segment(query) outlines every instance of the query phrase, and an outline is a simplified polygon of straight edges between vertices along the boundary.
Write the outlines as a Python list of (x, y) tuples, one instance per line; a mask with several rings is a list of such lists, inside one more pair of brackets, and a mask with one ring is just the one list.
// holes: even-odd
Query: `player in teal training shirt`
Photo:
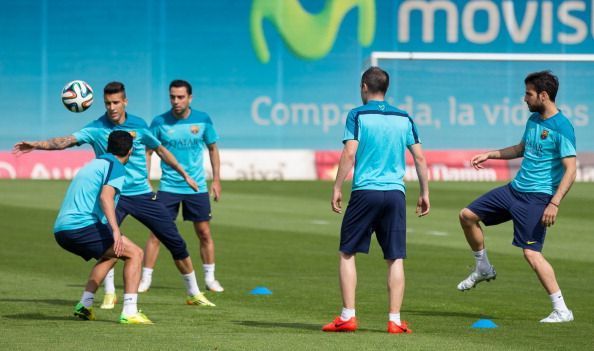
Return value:
[(80, 301), (75, 307), (74, 315), (85, 320), (95, 320), (93, 308), (94, 295), (100, 283), (119, 258), (125, 261), (124, 283), (125, 287), (124, 304), (119, 323), (130, 324), (153, 324), (150, 320), (137, 309), (137, 292), (140, 276), (140, 266), (143, 254), (140, 248), (121, 234), (115, 211), (119, 196), (124, 186), (125, 172), (124, 164), (128, 161), (131, 154), (133, 139), (129, 132), (115, 131), (109, 135), (105, 153), (85, 165), (73, 179), (66, 193), (54, 226), (55, 239), (61, 247), (87, 260), (94, 258), (98, 261), (93, 268)]
[(534, 271), (551, 299), (553, 310), (549, 316), (540, 321), (544, 323), (568, 322), (573, 320), (573, 315), (565, 303), (553, 269), (541, 253), (547, 229), (555, 223), (561, 202), (576, 178), (576, 142), (573, 128), (570, 122), (556, 106), (555, 100), (559, 84), (557, 77), (549, 71), (530, 73), (525, 79), (525, 95), (524, 100), (532, 114), (527, 122), (524, 134), (519, 144), (502, 149), (479, 154), (472, 158), (471, 163), (477, 169), (482, 168), (482, 163), (489, 159), (511, 159), (523, 157), (521, 168), (510, 184), (494, 189), (480, 197), (460, 212), (460, 222), (468, 243), (473, 251), (476, 263), (474, 271), (464, 280), (457, 285), (460, 291), (469, 290), (482, 281), (488, 281), (496, 278), (496, 271), (487, 258), (483, 232), (479, 222), (483, 222), (487, 226), (494, 225), (512, 220), (514, 227), (514, 238), (512, 244), (522, 249), (526, 260)]

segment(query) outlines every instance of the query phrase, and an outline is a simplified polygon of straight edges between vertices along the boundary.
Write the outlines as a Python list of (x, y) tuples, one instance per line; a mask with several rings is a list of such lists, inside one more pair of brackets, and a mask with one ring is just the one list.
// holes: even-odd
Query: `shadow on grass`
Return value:
[(409, 310), (407, 309), (402, 311), (414, 315), (424, 316), (447, 317), (456, 317), (473, 318), (477, 318), (496, 319), (490, 316), (478, 313), (455, 312), (451, 311), (446, 311), (424, 310)]
[[(4, 318), (16, 320), (27, 320), (50, 321), (70, 321), (79, 323), (88, 321), (83, 321), (73, 316), (52, 316), (46, 315), (39, 313), (22, 313), (18, 314), (5, 315), (1, 316)], [(114, 323), (113, 321), (101, 320), (96, 320), (92, 323), (101, 322)]]
[[(170, 286), (169, 286), (150, 285), (150, 290), (175, 290), (179, 289), (179, 285), (174, 287)], [(74, 287), (83, 289), (87, 285), (83, 284), (67, 284), (66, 287)], [(102, 293), (103, 286), (102, 286), (97, 290), (97, 295), (101, 295)], [(123, 286), (117, 285), (116, 283), (116, 288), (120, 290), (121, 291), (123, 291)]]
[[(322, 324), (318, 324), (298, 323), (293, 322), (289, 323), (285, 322), (271, 322), (255, 321), (246, 320), (242, 321), (231, 321), (236, 324), (249, 327), (260, 328), (285, 328), (294, 329), (309, 330), (319, 332), (321, 332)], [(357, 331), (378, 332), (386, 332), (372, 329), (358, 328)]]
[(27, 299), (7, 298), (3, 298), (5, 299), (0, 299), (0, 302), (15, 303), (29, 303), (36, 304), (43, 303), (51, 305), (56, 305), (63, 306), (65, 305), (69, 306), (73, 306), (76, 304), (76, 300), (54, 299)]

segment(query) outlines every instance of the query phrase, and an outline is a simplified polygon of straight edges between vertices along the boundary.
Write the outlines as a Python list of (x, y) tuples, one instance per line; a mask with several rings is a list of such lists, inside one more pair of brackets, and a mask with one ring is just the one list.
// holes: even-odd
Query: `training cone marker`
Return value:
[(259, 286), (251, 290), (250, 294), (255, 295), (270, 295), (273, 293), (268, 288), (261, 286)]
[(497, 328), (497, 325), (492, 321), (488, 319), (480, 319), (470, 326), (473, 328), (489, 329), (492, 328)]

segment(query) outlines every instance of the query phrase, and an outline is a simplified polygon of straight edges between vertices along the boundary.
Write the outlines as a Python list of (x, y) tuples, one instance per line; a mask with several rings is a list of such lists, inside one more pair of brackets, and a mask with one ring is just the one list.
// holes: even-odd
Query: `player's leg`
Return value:
[(224, 289), (215, 277), (215, 247), (210, 225), (211, 215), (211, 209), (209, 195), (208, 193), (197, 193), (199, 194), (177, 195), (183, 197), (182, 208), (183, 219), (186, 221), (192, 221), (196, 235), (198, 236), (200, 248), (200, 255), (203, 265), (205, 285), (207, 290), (223, 293)]
[(387, 332), (395, 334), (405, 333), (409, 334), (412, 332), (408, 327), (406, 322), (401, 319), (400, 312), (404, 296), (405, 282), (405, 276), (404, 272), (403, 259), (397, 259), (395, 260), (386, 260), (388, 267), (387, 281), (389, 300), (389, 320), (387, 326)]
[(170, 252), (178, 271), (182, 274), (182, 278), (185, 284), (188, 295), (186, 303), (191, 305), (210, 306), (215, 306), (199, 290), (196, 280), (194, 268), (185, 243), (178, 230), (173, 220), (167, 216), (163, 216), (166, 210), (162, 203), (158, 201), (150, 194), (133, 196), (135, 205), (134, 210), (130, 214), (153, 232), (156, 236)]
[[(117, 296), (115, 288), (115, 269), (113, 266), (108, 273), (103, 281), (104, 289), (104, 296), (103, 301), (100, 307), (102, 309), (113, 309), (117, 301)], [(132, 205), (129, 200), (128, 196), (121, 196), (116, 207), (116, 215), (119, 226), (128, 214), (129, 214), (129, 210)]]
[(483, 195), (474, 201), (467, 207), (461, 210), (459, 216), (459, 220), (467, 241), (473, 253), (475, 260), (475, 267), (469, 276), (457, 285), (457, 289), (461, 291), (465, 291), (475, 287), (479, 283), (483, 281), (489, 281), (496, 278), (496, 271), (489, 261), (484, 243), (484, 236), (483, 231), (479, 223), (481, 221), (487, 226), (499, 224), (512, 219), (509, 209), (514, 201), (509, 184), (504, 186), (496, 188)]
[(541, 322), (553, 323), (558, 322), (568, 322), (573, 320), (573, 315), (566, 305), (555, 275), (554, 269), (541, 253), (545, 240), (547, 228), (541, 223), (542, 215), (546, 206), (550, 200), (550, 195), (538, 193), (518, 193), (519, 202), (514, 207), (512, 212), (514, 224), (514, 236), (513, 245), (522, 248), (524, 256), (529, 265), (535, 272), (542, 285), (547, 292), (551, 300), (553, 311), (549, 316), (541, 320)]
[(143, 264), (142, 275), (138, 291), (140, 292), (144, 292), (148, 291), (151, 285), (152, 281), (152, 274), (159, 254), (160, 248), (160, 242), (154, 233), (150, 232), (150, 233), (145, 246)]
[(78, 304), (75, 306), (74, 315), (84, 320), (94, 320), (95, 316), (93, 310), (94, 296), (99, 286), (106, 276), (116, 263), (118, 259), (116, 258), (101, 257), (97, 262), (91, 271), (81, 298)]

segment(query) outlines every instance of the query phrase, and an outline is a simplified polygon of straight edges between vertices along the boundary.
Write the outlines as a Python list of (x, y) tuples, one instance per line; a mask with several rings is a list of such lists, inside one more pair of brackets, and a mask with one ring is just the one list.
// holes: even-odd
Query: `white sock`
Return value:
[(137, 300), (138, 294), (131, 294), (125, 293), (124, 296), (123, 305), (123, 309), (122, 313), (127, 316), (133, 315), (137, 313), (138, 312), (137, 305)]
[(214, 263), (212, 264), (203, 264), (204, 278), (206, 282), (211, 282), (215, 280), (215, 274), (214, 276), (215, 270), (215, 265)]
[(115, 293), (114, 276), (114, 268), (113, 268), (111, 269), (110, 269), (104, 280), (104, 292), (107, 294), (113, 294)]
[(564, 301), (564, 299), (560, 290), (559, 291), (550, 295), (549, 296), (551, 300), (553, 307), (554, 310), (563, 311), (567, 311), (568, 309)]
[(344, 321), (346, 321), (352, 318), (353, 317), (355, 317), (355, 309), (344, 308), (343, 306), (340, 318)]
[(80, 303), (83, 304), (84, 307), (88, 308), (92, 307), (94, 300), (94, 293), (86, 291), (84, 291), (81, 298)]
[(400, 313), (389, 313), (389, 321), (391, 321), (395, 323), (396, 325), (400, 326), (401, 324)]
[(486, 249), (485, 249), (477, 251), (473, 251), (473, 254), (475, 258), (476, 262), (476, 270), (480, 272), (486, 272), (490, 270), (491, 269), (491, 265), (488, 259)]
[(200, 293), (200, 291), (197, 284), (195, 273), (195, 271), (192, 272), (187, 274), (183, 274), (182, 277), (185, 283), (187, 291), (188, 296), (193, 296)]
[(146, 281), (152, 281), (152, 277), (153, 269), (151, 268), (144, 267), (142, 270), (142, 276), (141, 280)]

